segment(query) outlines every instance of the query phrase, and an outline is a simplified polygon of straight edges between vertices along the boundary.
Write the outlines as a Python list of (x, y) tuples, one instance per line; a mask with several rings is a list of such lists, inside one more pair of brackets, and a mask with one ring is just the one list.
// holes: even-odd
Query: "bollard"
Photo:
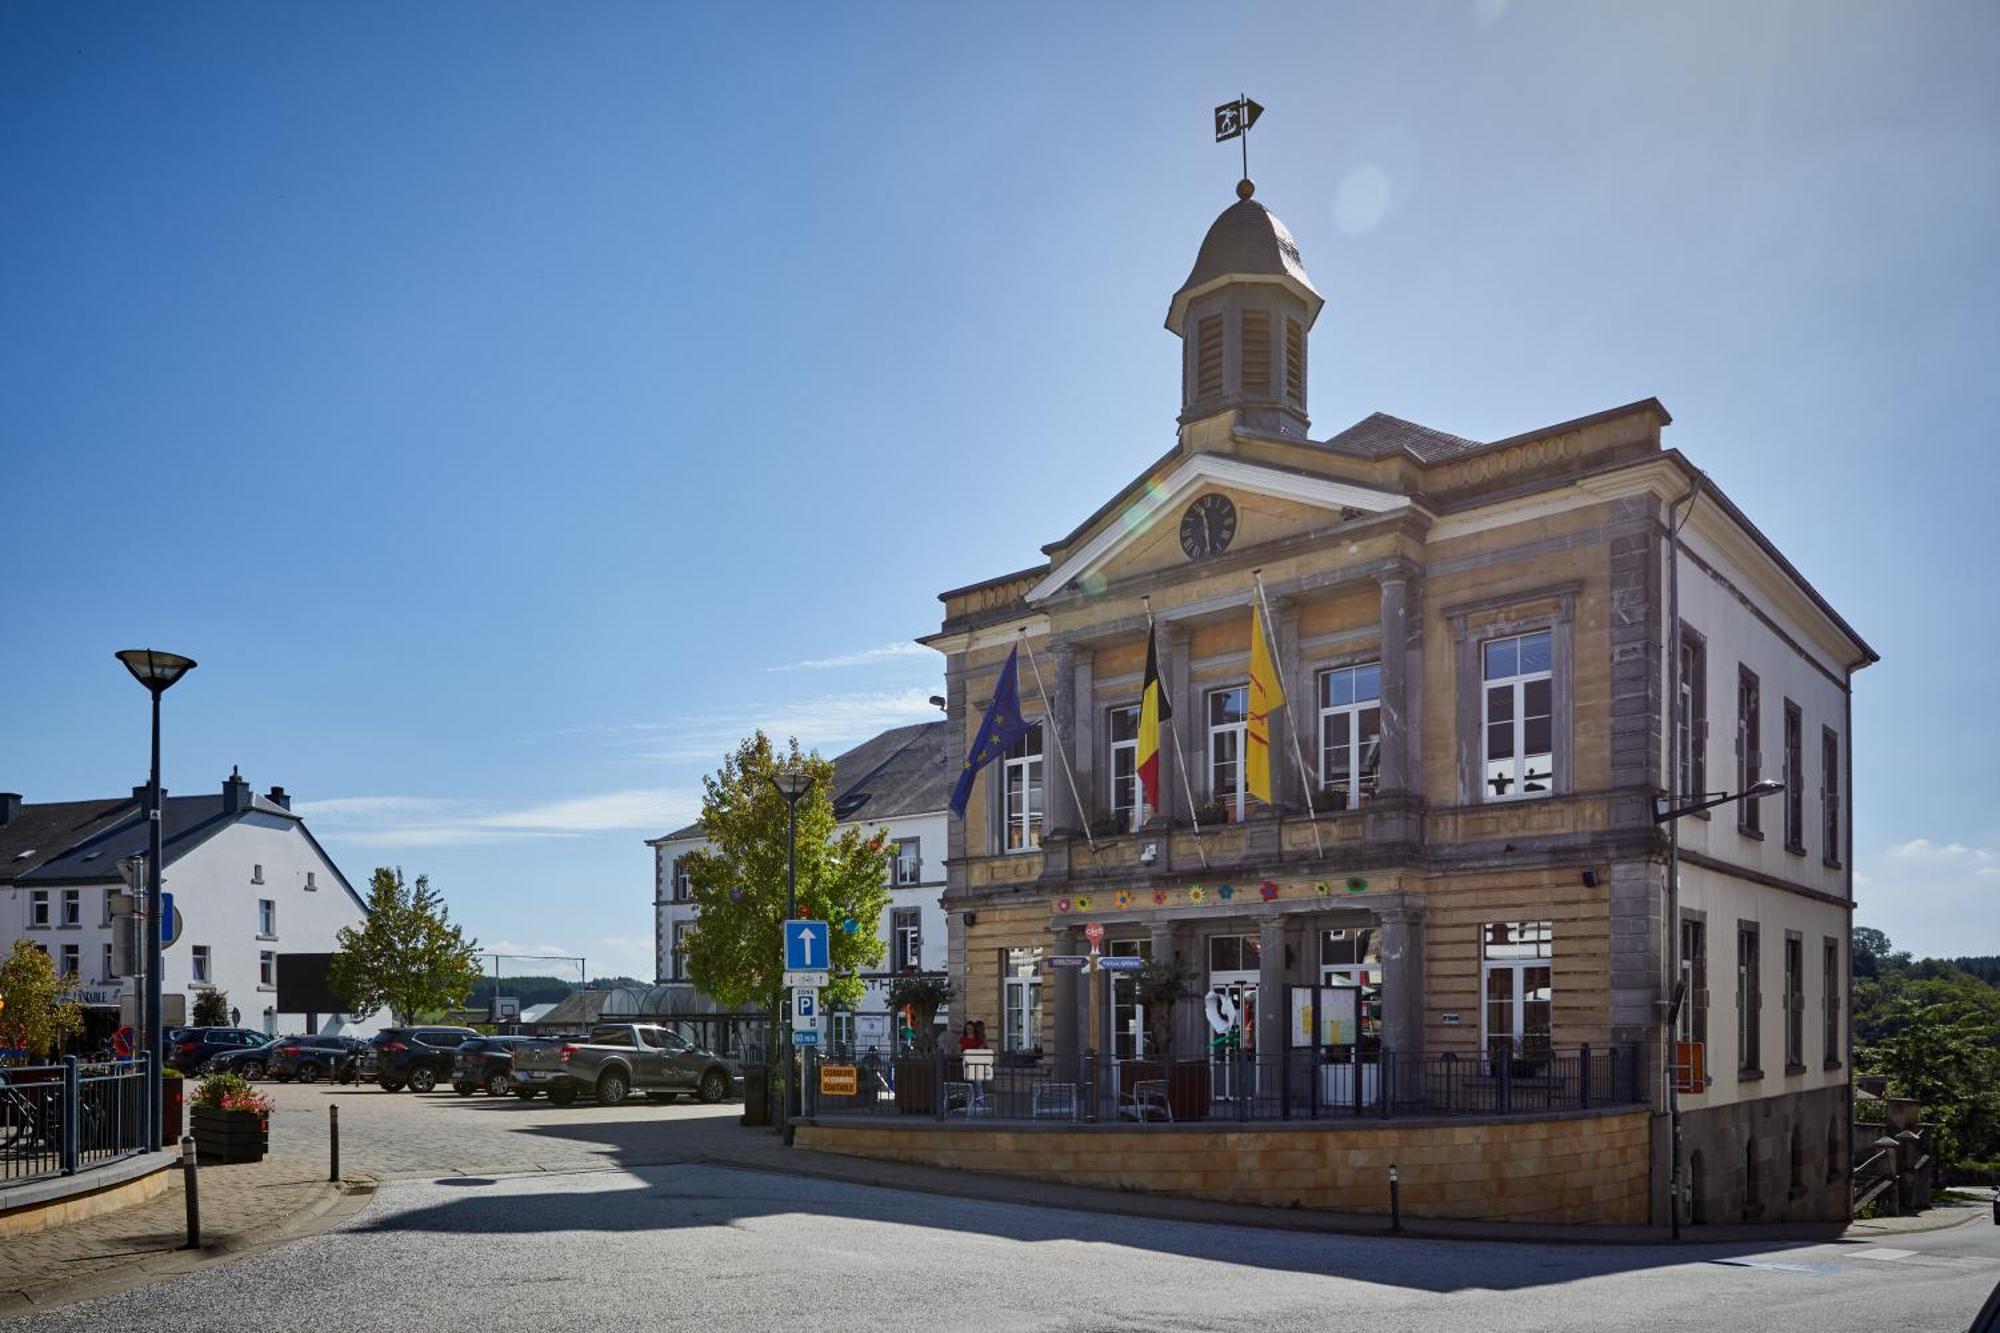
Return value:
[(329, 1181), (338, 1184), (340, 1180), (340, 1149), (338, 1105), (333, 1103), (329, 1108), (330, 1154)]
[(1397, 1234), (1402, 1232), (1400, 1220), (1398, 1169), (1392, 1163), (1389, 1168), (1389, 1184), (1391, 1215), (1391, 1232)]
[(201, 1244), (197, 1159), (195, 1140), (191, 1135), (184, 1135), (181, 1140), (181, 1157), (184, 1176), (187, 1240), (186, 1249), (199, 1249)]

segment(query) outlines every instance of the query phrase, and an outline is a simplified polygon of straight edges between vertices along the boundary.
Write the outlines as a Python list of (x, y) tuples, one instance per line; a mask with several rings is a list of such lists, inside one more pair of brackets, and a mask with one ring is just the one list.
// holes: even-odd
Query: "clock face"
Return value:
[(1180, 526), (1180, 542), (1190, 560), (1219, 554), (1227, 549), (1236, 532), (1237, 516), (1233, 503), (1227, 496), (1219, 493), (1209, 493), (1198, 498), (1187, 508)]

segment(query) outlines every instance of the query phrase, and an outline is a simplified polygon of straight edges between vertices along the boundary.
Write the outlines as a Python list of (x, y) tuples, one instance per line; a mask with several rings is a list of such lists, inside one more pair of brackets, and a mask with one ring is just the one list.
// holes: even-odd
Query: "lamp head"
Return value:
[(1763, 779), (1752, 785), (1745, 793), (1746, 797), (1755, 798), (1779, 793), (1785, 790), (1785, 782), (1775, 779)]
[(787, 801), (794, 804), (811, 789), (814, 779), (810, 773), (800, 768), (784, 767), (774, 770), (770, 776), (771, 783)]
[(150, 649), (129, 649), (115, 654), (137, 681), (155, 694), (162, 693), (198, 664), (193, 659), (173, 653)]

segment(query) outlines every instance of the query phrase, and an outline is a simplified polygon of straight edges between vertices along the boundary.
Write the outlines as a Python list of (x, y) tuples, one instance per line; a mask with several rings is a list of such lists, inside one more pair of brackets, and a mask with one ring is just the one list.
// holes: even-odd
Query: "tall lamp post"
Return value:
[[(788, 841), (786, 922), (797, 916), (796, 890), (797, 806), (813, 786), (814, 780), (810, 772), (788, 765), (770, 774), (771, 783), (788, 805)], [(789, 1146), (794, 1140), (794, 1122), (800, 1102), (796, 1063), (790, 1025), (783, 1027), (785, 1050), (786, 1087), (781, 1119), (784, 1141)], [(773, 1022), (777, 1023), (778, 1015), (773, 1013)]]
[(148, 791), (149, 849), (146, 865), (145, 910), (143, 916), (145, 940), (145, 1015), (147, 1062), (147, 1146), (152, 1152), (161, 1149), (163, 1100), (162, 1077), (164, 1046), (162, 1022), (161, 939), (163, 840), (160, 748), (162, 694), (198, 664), (191, 658), (151, 649), (120, 650), (116, 655), (151, 696), (151, 761)]
[[(1670, 899), (1678, 915), (1679, 818), (1745, 799), (1756, 799), (1784, 791), (1784, 782), (1765, 778), (1739, 793), (1700, 793), (1696, 799), (1681, 806), (1663, 806), (1667, 798), (1655, 796), (1653, 806), (1654, 822), (1668, 827), (1668, 879)], [(1680, 1200), (1681, 1140), (1678, 1098), (1678, 1077), (1671, 1074), (1674, 1062), (1670, 1056), (1667, 1089), (1669, 1107), (1671, 1164), (1669, 1209), (1671, 1237), (1680, 1239)], [(1669, 923), (1671, 956), (1675, 969), (1673, 1000), (1669, 1010), (1667, 1043), (1671, 1049), (1680, 1006), (1688, 1001), (1683, 978), (1679, 976), (1680, 923), (1676, 919)]]

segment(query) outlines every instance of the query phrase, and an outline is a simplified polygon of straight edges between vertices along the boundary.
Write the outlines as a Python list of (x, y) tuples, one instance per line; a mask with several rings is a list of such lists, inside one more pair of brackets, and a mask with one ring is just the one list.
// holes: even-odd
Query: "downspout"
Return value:
[(1851, 780), (1854, 744), (1852, 698), (1853, 664), (1845, 672), (1844, 711), (1841, 774), (1836, 780), (1842, 784), (1847, 826), (1844, 835), (1846, 913), (1847, 917), (1844, 1009), (1840, 1016), (1843, 1028), (1846, 1083), (1846, 1133), (1848, 1161), (1842, 1174), (1848, 1180), (1846, 1218), (1852, 1222), (1854, 1197), (1852, 1181), (1855, 1069), (1852, 1024), (1854, 1009), (1854, 980), (1852, 954), (1853, 921), (1855, 912), (1853, 831), (1854, 815), (1851, 805), (1854, 791)]
[[(1697, 470), (1686, 493), (1670, 507), (1669, 594), (1666, 646), (1669, 656), (1668, 792), (1670, 802), (1678, 802), (1684, 794), (1678, 791), (1680, 750), (1677, 724), (1681, 694), (1681, 644), (1679, 602), (1680, 533), (1698, 500), (1703, 477)], [(1677, 1082), (1673, 1072), (1676, 1041), (1673, 1023), (1663, 1035), (1664, 1073), (1668, 1105), (1670, 1140), (1669, 1209), (1671, 1238), (1679, 1240), (1681, 1204), (1681, 1133)], [(1667, 905), (1669, 996), (1682, 977), (1678, 868), (1679, 850), (1679, 818), (1668, 820)], [(1686, 719), (1689, 747), (1697, 743), (1693, 732), (1692, 717)], [(1676, 520), (1673, 515), (1685, 503), (1687, 510)], [(1693, 995), (1683, 995), (1683, 1005), (1693, 1003)]]

